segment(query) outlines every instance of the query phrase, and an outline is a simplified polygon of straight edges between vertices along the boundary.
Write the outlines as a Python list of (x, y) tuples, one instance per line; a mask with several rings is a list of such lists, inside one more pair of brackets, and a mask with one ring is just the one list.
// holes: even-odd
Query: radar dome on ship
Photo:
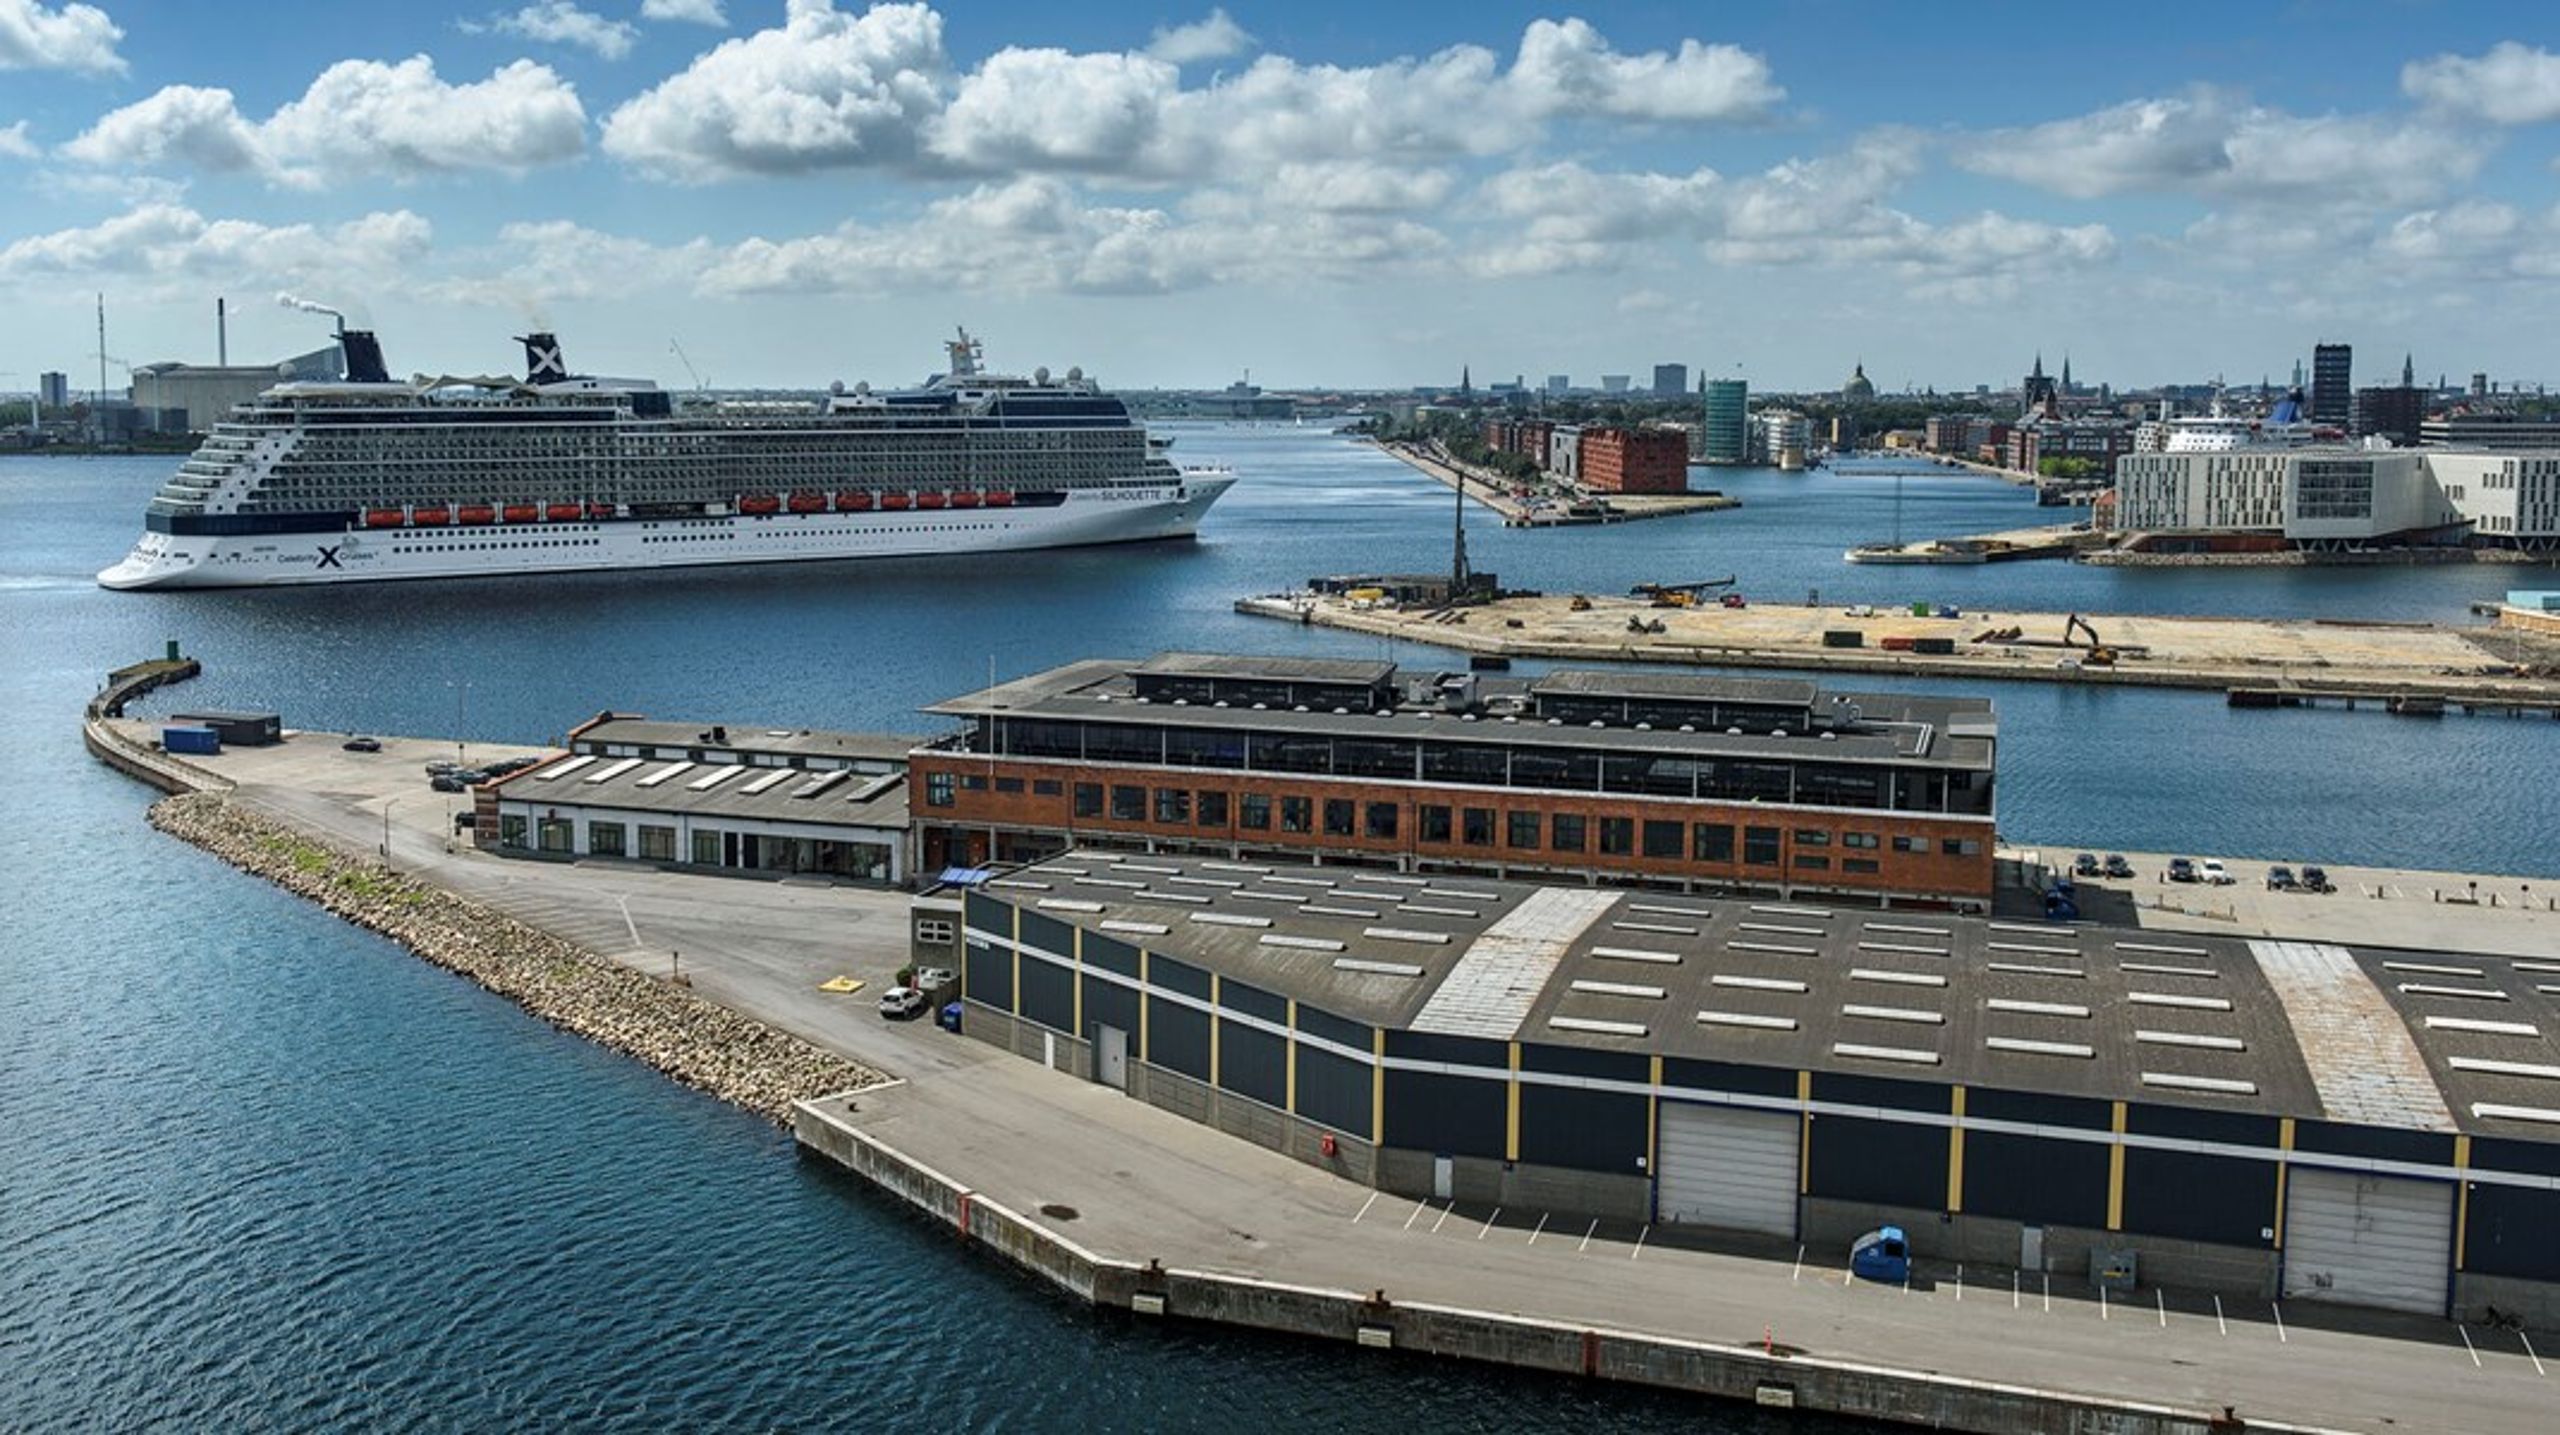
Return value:
[(1050, 370), (1044, 365), (1035, 368), (1033, 376), (1034, 384), (1042, 386), (1050, 385), (1051, 379)]
[(1066, 379), (1068, 383), (1075, 383), (1083, 381), (1086, 376), (1080, 366), (1071, 366), (1067, 372)]

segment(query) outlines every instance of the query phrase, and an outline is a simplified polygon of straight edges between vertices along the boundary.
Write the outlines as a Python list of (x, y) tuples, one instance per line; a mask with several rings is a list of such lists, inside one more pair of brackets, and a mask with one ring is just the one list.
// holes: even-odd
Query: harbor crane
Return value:
[(697, 392), (706, 391), (707, 386), (701, 374), (697, 371), (679, 342), (671, 338), (670, 349), (692, 379)]

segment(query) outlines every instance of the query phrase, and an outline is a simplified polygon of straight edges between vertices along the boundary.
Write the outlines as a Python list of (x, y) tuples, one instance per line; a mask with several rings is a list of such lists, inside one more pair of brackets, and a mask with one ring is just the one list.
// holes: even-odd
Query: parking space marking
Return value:
[(1805, 1246), (1800, 1243), (1791, 1271), (1791, 1283), (1800, 1281)]
[(2517, 1333), (2525, 1351), (2535, 1367), (2538, 1377), (2546, 1373), (2538, 1355), (2534, 1350), (2526, 1333), (2519, 1328)]
[(2219, 1296), (2213, 1295), (2213, 1301), (2219, 1333), (2224, 1337), (2228, 1336), (2227, 1323)]
[(1649, 1233), (1650, 1228), (1649, 1224), (1640, 1229), (1639, 1238), (1631, 1251), (1630, 1258), (1632, 1260), (1640, 1256), (1646, 1238)]
[(1352, 1219), (1352, 1224), (1357, 1224), (1364, 1217), (1379, 1198), (1380, 1192), (1373, 1191), (1368, 1199)]
[(2271, 1309), (2279, 1335), (2280, 1343), (2290, 1343), (2281, 1314), (2280, 1303), (2271, 1303)]
[(1585, 1251), (1597, 1229), (1597, 1219), (1595, 1216), (1578, 1247), (1578, 1253)]
[(1542, 1212), (1538, 1222), (1529, 1239), (1528, 1244), (1533, 1246), (1536, 1240), (1546, 1227), (1550, 1214)]
[(1431, 1229), (1431, 1233), (1436, 1234), (1454, 1209), (1455, 1203), (1454, 1198), (1448, 1207), (1443, 1209)]
[(1409, 1215), (1403, 1229), (1409, 1231), (1423, 1210), (1427, 1209), (1427, 1202), (1417, 1203), (1414, 1211)]
[(2457, 1323), (2457, 1330), (2461, 1335), (2465, 1347), (2476, 1369), (2482, 1368), (2482, 1363), (2475, 1346), (2469, 1337), (2466, 1326)]
[(1502, 1208), (1497, 1206), (1491, 1215), (1485, 1221), (1477, 1239), (1481, 1242), (1491, 1230), (1501, 1214)]

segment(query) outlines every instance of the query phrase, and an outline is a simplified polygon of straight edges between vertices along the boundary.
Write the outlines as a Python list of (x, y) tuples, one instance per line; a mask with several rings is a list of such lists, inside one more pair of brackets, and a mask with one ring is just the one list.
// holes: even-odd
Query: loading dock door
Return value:
[(2287, 1175), (2284, 1282), (2286, 1296), (2441, 1315), (2445, 1312), (2452, 1246), (2454, 1191), (2450, 1184), (2295, 1167)]
[(1127, 1067), (1128, 1036), (1125, 1031), (1110, 1025), (1097, 1023), (1095, 1045), (1095, 1079), (1101, 1083), (1126, 1092), (1128, 1086)]
[(1666, 1102), (1660, 1108), (1656, 1211), (1658, 1221), (1691, 1223), (1791, 1237), (1797, 1230), (1800, 1123), (1796, 1114)]

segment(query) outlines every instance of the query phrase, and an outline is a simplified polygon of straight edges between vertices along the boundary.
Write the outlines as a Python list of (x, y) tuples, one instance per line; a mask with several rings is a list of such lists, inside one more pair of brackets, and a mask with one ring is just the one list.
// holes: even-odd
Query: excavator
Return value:
[(2104, 645), (2097, 630), (2076, 612), (2067, 616), (2063, 637), (2066, 644), (2073, 642), (2076, 635), (2085, 635), (2086, 645), (2082, 657), (2083, 663), (2093, 666), (2112, 666), (2117, 656), (2114, 649)]
[(1684, 583), (1637, 583), (1630, 591), (1630, 596), (1649, 599), (1649, 606), (1659, 608), (1685, 608), (1697, 606), (1707, 591), (1718, 589), (1730, 589), (1738, 579), (1730, 575), (1723, 578)]

